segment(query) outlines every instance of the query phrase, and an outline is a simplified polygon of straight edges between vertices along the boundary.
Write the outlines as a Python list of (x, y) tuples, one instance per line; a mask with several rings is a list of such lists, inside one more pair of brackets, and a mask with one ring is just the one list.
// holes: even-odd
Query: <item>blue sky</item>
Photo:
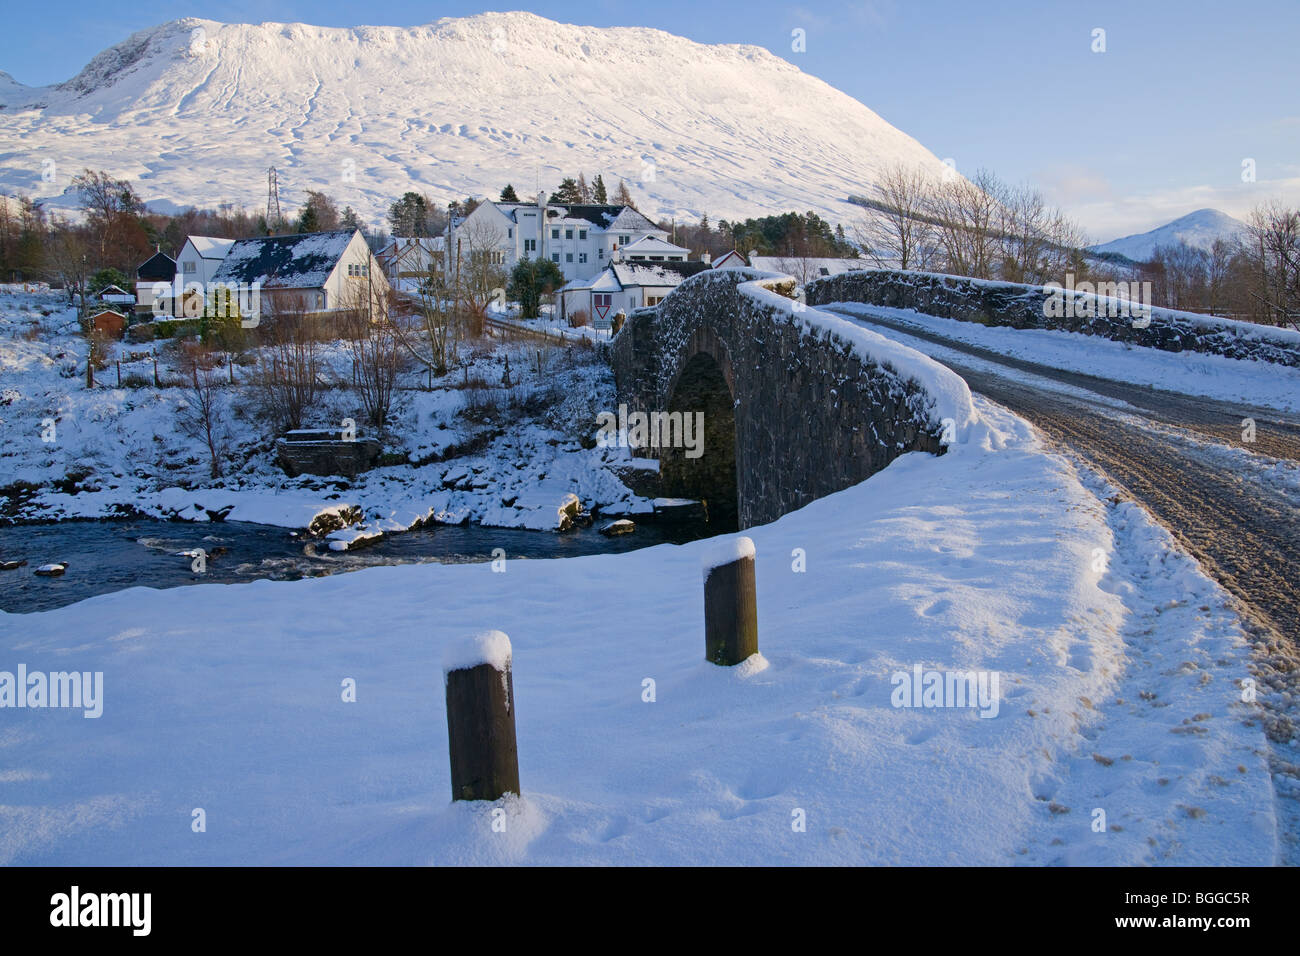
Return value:
[[(94, 54), (141, 28), (188, 15), (229, 22), (298, 21), (330, 26), (409, 25), (489, 10), (524, 9), (555, 20), (599, 26), (651, 26), (708, 43), (734, 42), (761, 45), (858, 99), (966, 173), (986, 165), (1007, 180), (1031, 180), (1083, 222), (1096, 240), (1143, 230), (1205, 205), (1241, 216), (1257, 201), (1274, 196), (1300, 205), (1300, 1), (1256, 0), (1246, 3), (1159, 0), (1116, 2), (918, 2), (875, 0), (734, 3), (675, 0), (505, 3), (472, 2), (359, 4), (337, 0), (268, 0), (210, 3), (145, 0), (109, 7), (100, 0), (46, 0), (10, 7), (0, 45), (0, 68), (31, 86), (72, 77)], [(1254, 158), (1257, 182), (1242, 183), (1241, 163)], [(1105, 29), (1106, 52), (1092, 52), (1095, 28)], [(806, 51), (793, 52), (791, 33), (805, 30)]]

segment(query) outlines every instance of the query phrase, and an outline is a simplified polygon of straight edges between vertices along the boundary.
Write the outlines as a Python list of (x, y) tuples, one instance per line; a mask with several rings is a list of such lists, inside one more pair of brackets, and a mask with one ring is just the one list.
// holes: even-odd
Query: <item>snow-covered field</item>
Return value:
[[(613, 406), (612, 375), (590, 350), (541, 346), (525, 343), (512, 348), (480, 349), (469, 364), (425, 392), (423, 375), (415, 370), (400, 378), (385, 450), (421, 463), (444, 455), (447, 461), (415, 467), (403, 464), (378, 468), (349, 483), (311, 477), (288, 479), (274, 462), (274, 434), (245, 385), (252, 370), (235, 366), (236, 387), (219, 388), (219, 413), (229, 437), (229, 465), (223, 478), (211, 480), (204, 443), (183, 428), (181, 412), (193, 396), (185, 387), (154, 388), (151, 354), (159, 355), (159, 375), (164, 382), (181, 377), (164, 343), (115, 346), (114, 357), (141, 356), (122, 365), (123, 381), (144, 379), (137, 387), (116, 388), (117, 367), (98, 372), (95, 390), (84, 388), (87, 343), (76, 331), (75, 313), (60, 294), (0, 286), (0, 423), (6, 438), (0, 449), (0, 489), (22, 482), (37, 488), (20, 509), (23, 518), (106, 517), (128, 509), (147, 515), (206, 521), (210, 510), (235, 519), (304, 529), (319, 515), (360, 508), (361, 527), (336, 532), (338, 542), (380, 531), (402, 530), (424, 520), (458, 523), (464, 520), (504, 527), (555, 529), (558, 508), (568, 494), (612, 514), (646, 513), (653, 503), (630, 493), (609, 468), (628, 465), (628, 449), (581, 448), (581, 439), (595, 434), (597, 411)], [(349, 387), (326, 389), (306, 425), (337, 427), (345, 417), (364, 420), (356, 394)], [(349, 355), (339, 345), (323, 347), (328, 380), (350, 382)], [(510, 359), (511, 388), (502, 386), (506, 359)], [(477, 379), (484, 387), (459, 387)]]
[[(616, 556), (487, 565), (387, 567), (309, 581), (118, 592), (54, 611), (0, 618), (0, 669), (103, 671), (103, 715), (91, 720), (72, 710), (9, 710), (0, 733), (0, 863), (537, 863), (1271, 864), (1279, 852), (1274, 797), (1256, 705), (1241, 702), (1251, 656), (1225, 595), (1142, 512), (1044, 448), (1024, 422), (977, 399), (980, 419), (943, 458), (909, 453), (869, 480), (746, 533), (756, 542), (760, 657), (731, 670), (704, 663), (700, 559), (714, 544), (664, 546)], [(490, 627), (506, 632), (513, 644), (522, 798), (505, 800), (502, 830), (487, 804), (451, 804), (441, 666), (443, 646)], [(997, 673), (997, 708), (897, 707), (896, 676), (916, 669)]]
[[(1005, 355), (1068, 371), (1097, 375), (1103, 371), (1107, 378), (1153, 388), (1254, 405), (1264, 405), (1292, 412), (1300, 411), (1300, 368), (1191, 352), (1166, 352), (1074, 332), (984, 326), (976, 323), (931, 316), (912, 310), (851, 303), (834, 303), (825, 307), (841, 312), (869, 317), (874, 314)], [(980, 359), (950, 351), (949, 356), (970, 367), (981, 367)], [(921, 351), (939, 356), (938, 347), (926, 342)], [(998, 367), (1001, 374), (1017, 374)]]

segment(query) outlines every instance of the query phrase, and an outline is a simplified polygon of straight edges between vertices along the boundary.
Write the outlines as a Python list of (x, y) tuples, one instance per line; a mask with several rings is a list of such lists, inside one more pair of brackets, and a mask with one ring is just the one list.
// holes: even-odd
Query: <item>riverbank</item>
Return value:
[[(584, 509), (609, 517), (646, 515), (654, 511), (653, 498), (630, 491), (620, 475), (648, 464), (630, 459), (627, 449), (594, 447), (598, 410), (614, 407), (612, 375), (595, 348), (582, 341), (565, 347), (483, 340), (463, 345), (460, 366), (440, 380), (411, 365), (399, 374), (379, 467), (353, 478), (287, 477), (274, 461), (276, 432), (262, 412), (247, 367), (229, 356), (214, 389), (220, 476), (213, 478), (211, 449), (189, 424), (196, 396), (183, 383), (180, 352), (170, 343), (114, 344), (93, 389), (83, 382), (88, 343), (77, 331), (75, 312), (58, 293), (0, 286), (0, 373), (0, 422), (7, 439), (0, 451), (0, 521), (147, 516), (166, 520), (251, 522), (331, 534), (337, 547), (430, 523), (552, 530), (563, 524), (559, 509), (575, 494)], [(304, 426), (338, 428), (345, 418), (365, 422), (351, 380), (350, 353), (338, 343), (320, 344), (324, 386)]]

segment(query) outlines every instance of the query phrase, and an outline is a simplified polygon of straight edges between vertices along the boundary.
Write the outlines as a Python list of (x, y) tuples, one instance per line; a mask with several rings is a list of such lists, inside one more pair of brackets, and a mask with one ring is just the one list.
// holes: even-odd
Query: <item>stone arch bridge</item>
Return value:
[(711, 522), (725, 532), (769, 522), (814, 500), (864, 480), (903, 453), (917, 450), (942, 454), (946, 416), (961, 430), (973, 419), (968, 388), (957, 376), (916, 352), (890, 342), (843, 319), (814, 310), (793, 299), (794, 279), (750, 270), (704, 272), (685, 281), (658, 306), (634, 311), (613, 340), (611, 352), (619, 402), (629, 415), (657, 413), (665, 423), (677, 412), (703, 423), (703, 447), (638, 448), (633, 454), (659, 457), (663, 495), (704, 499)]

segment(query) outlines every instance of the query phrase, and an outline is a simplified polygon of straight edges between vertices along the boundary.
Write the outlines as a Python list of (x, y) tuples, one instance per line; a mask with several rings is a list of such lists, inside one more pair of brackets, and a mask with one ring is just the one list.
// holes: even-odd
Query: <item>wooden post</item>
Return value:
[(94, 388), (94, 372), (95, 348), (93, 337), (90, 342), (88, 354), (86, 378), (86, 388)]
[(120, 389), (121, 387), (121, 371), (120, 358), (116, 362), (116, 368), (117, 388)]
[(742, 536), (720, 542), (706, 555), (703, 564), (705, 611), (706, 660), (721, 666), (733, 666), (758, 653), (756, 613), (756, 589), (754, 563), (755, 548), (751, 538)]
[(160, 386), (158, 374), (156, 353), (153, 356), (153, 375), (155, 388), (159, 388)]
[(454, 800), (497, 800), (506, 793), (520, 794), (512, 676), (511, 646), (507, 636), (499, 631), (486, 631), (450, 646), (444, 656), (444, 670), (452, 796)]

